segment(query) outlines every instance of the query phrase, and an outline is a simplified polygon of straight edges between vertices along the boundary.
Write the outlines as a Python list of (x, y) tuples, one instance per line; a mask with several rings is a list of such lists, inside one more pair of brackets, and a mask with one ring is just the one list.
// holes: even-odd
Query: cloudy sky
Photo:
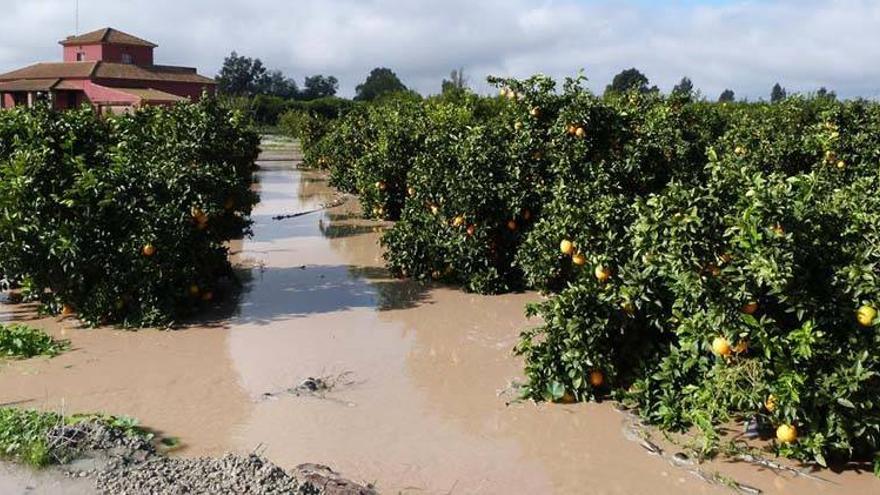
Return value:
[[(440, 80), (454, 68), (463, 66), (475, 90), (487, 91), (486, 74), (525, 76), (538, 72), (564, 78), (584, 69), (594, 88), (601, 89), (619, 70), (635, 66), (666, 91), (685, 74), (706, 94), (714, 98), (726, 87), (734, 89), (739, 97), (764, 98), (777, 80), (791, 91), (811, 91), (824, 85), (844, 96), (880, 97), (880, 0), (672, 0), (220, 0), (80, 0), (80, 33), (109, 25), (158, 43), (157, 63), (197, 66), (206, 75), (215, 75), (225, 55), (232, 51), (260, 58), (271, 68), (279, 68), (297, 79), (316, 72), (338, 76), (343, 94), (349, 96), (373, 66), (387, 66), (396, 71), (407, 85), (425, 94), (439, 91)], [(60, 58), (59, 40), (75, 31), (75, 0), (2, 0), (4, 10), (0, 20), (0, 73), (34, 62)]]

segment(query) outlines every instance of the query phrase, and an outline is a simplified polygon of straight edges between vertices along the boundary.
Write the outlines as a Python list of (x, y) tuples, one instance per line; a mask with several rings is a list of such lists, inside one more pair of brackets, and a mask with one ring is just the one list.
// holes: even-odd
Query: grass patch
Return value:
[(58, 355), (69, 347), (69, 343), (65, 341), (57, 341), (41, 330), (20, 324), (12, 324), (6, 325), (0, 324), (0, 358), (17, 358), (24, 359), (39, 356), (48, 356), (52, 357)]
[(137, 420), (123, 416), (114, 416), (99, 414), (83, 414), (66, 416), (56, 413), (5, 407), (0, 407), (0, 457), (36, 467), (42, 467), (61, 461), (60, 456), (53, 452), (49, 442), (50, 431), (57, 426), (87, 423), (99, 423), (122, 432), (126, 435), (152, 439), (152, 435), (138, 426)]
[(12, 408), (0, 408), (0, 453), (5, 458), (38, 467), (50, 464), (52, 458), (48, 446), (48, 433), (53, 427), (62, 423), (63, 419), (61, 415), (30, 410), (23, 410)]

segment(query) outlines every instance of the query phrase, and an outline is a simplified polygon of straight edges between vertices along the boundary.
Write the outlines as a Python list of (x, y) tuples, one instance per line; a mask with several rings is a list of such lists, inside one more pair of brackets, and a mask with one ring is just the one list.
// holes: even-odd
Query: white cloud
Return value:
[[(823, 84), (845, 96), (880, 97), (880, 2), (868, 0), (820, 0), (628, 2), (573, 0), (203, 0), (80, 0), (82, 31), (109, 25), (159, 43), (158, 61), (197, 66), (204, 74), (213, 75), (229, 51), (260, 57), (270, 67), (279, 68), (299, 79), (314, 72), (337, 75), (348, 95), (374, 66), (391, 66), (408, 85), (425, 93), (438, 91), (440, 80), (452, 69), (463, 65), (476, 88), (487, 92), (486, 74), (524, 76), (540, 71), (558, 77), (574, 75), (584, 67), (595, 89), (601, 89), (621, 69), (636, 66), (665, 90), (686, 74), (708, 95), (714, 96), (727, 87), (748, 98), (765, 97), (776, 80), (792, 91), (810, 91)], [(54, 43), (74, 30), (74, 0), (4, 0), (5, 13), (0, 19), (0, 72), (36, 61), (58, 59), (61, 49)]]

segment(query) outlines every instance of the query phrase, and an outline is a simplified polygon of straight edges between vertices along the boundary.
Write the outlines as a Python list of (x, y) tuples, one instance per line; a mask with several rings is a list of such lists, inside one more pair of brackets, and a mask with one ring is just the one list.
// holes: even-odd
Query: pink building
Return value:
[(105, 29), (67, 38), (59, 43), (63, 46), (63, 62), (40, 63), (0, 75), (0, 109), (20, 105), (30, 105), (39, 100), (49, 100), (55, 109), (75, 108), (87, 103), (101, 111), (124, 112), (143, 105), (165, 105), (188, 100), (198, 100), (204, 92), (215, 94), (215, 80), (200, 75), (192, 68), (155, 65), (153, 51), (158, 45), (111, 28)]

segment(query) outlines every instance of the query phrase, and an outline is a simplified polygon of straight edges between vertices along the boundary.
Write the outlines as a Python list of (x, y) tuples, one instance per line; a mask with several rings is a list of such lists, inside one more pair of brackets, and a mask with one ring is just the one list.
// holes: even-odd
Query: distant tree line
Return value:
[[(317, 111), (322, 115), (331, 116), (335, 112), (340, 113), (349, 107), (348, 103), (338, 102), (336, 97), (339, 87), (339, 81), (335, 76), (319, 74), (305, 77), (302, 86), (279, 70), (269, 70), (260, 59), (239, 55), (233, 51), (225, 60), (216, 78), (220, 95), (240, 99), (239, 104), (245, 106), (259, 123), (273, 125), (281, 114), (289, 110)], [(394, 71), (386, 67), (377, 67), (370, 72), (364, 81), (355, 88), (354, 102), (372, 101), (390, 93), (411, 92)], [(651, 83), (648, 77), (635, 67), (624, 70), (614, 76), (611, 82), (605, 89), (605, 94), (622, 93), (633, 91), (644, 93), (659, 92), (659, 88)], [(451, 71), (449, 78), (443, 78), (441, 85), (441, 95), (445, 98), (461, 98), (469, 93), (468, 80), (462, 68)], [(671, 94), (686, 98), (703, 99), (702, 95), (689, 77), (683, 77), (672, 89)], [(788, 97), (788, 90), (777, 82), (771, 89), (769, 102), (778, 103)], [(736, 102), (736, 95), (732, 89), (725, 89), (718, 98), (717, 102), (728, 103)], [(815, 97), (836, 99), (836, 93), (823, 87), (815, 93)], [(310, 106), (303, 103), (327, 99)]]

